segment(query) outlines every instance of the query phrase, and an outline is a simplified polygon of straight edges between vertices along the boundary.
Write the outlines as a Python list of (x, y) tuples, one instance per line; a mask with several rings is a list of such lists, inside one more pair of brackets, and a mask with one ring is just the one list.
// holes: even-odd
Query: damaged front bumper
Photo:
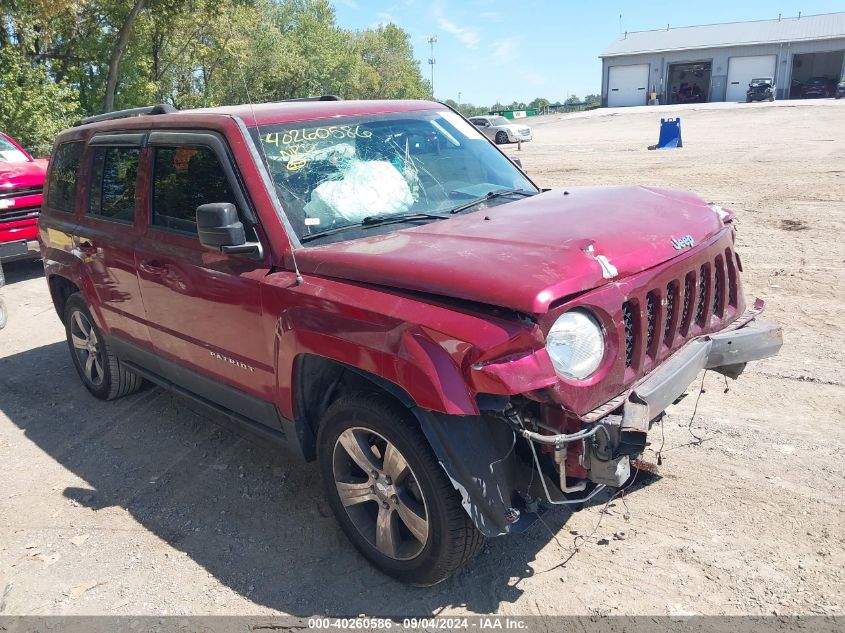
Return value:
[(702, 369), (711, 369), (735, 378), (741, 373), (747, 362), (758, 360), (777, 354), (783, 343), (781, 327), (771, 322), (752, 320), (738, 328), (694, 339), (672, 357), (654, 371), (631, 391), (623, 406), (622, 427), (647, 432), (651, 421), (667, 407), (681, 397)]
[(761, 301), (724, 331), (695, 338), (629, 390), (589, 414), (575, 418), (567, 433), (559, 433), (535, 416), (519, 411), (508, 401), (501, 410), (484, 411), (478, 416), (453, 416), (417, 409), (415, 413), (441, 465), (462, 497), (464, 506), (480, 530), (488, 537), (519, 531), (532, 523), (538, 511), (538, 501), (553, 505), (580, 503), (589, 499), (605, 486), (619, 487), (630, 477), (630, 460), (643, 452), (651, 423), (682, 396), (702, 369), (710, 369), (736, 378), (747, 363), (777, 354), (782, 345), (782, 328), (772, 323), (755, 320), (763, 306)]

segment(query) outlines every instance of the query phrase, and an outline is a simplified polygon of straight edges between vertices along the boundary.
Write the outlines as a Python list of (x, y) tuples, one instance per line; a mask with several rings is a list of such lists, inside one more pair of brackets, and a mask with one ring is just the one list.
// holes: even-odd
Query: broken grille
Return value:
[(729, 248), (711, 260), (667, 283), (665, 287), (651, 289), (640, 299), (634, 296), (622, 304), (622, 314), (625, 331), (625, 367), (640, 370), (646, 357), (653, 359), (659, 358), (661, 346), (668, 352), (701, 330), (693, 329), (693, 323), (700, 328), (706, 327), (713, 315), (720, 319), (725, 317), (728, 306), (737, 307), (738, 278), (733, 251)]

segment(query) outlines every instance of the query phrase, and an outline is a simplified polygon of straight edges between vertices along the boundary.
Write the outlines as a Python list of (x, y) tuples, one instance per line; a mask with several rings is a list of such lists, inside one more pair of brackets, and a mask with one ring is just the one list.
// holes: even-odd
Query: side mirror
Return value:
[(209, 203), (197, 207), (196, 214), (197, 227), (200, 243), (205, 247), (227, 253), (247, 253), (256, 251), (257, 244), (247, 243), (244, 227), (238, 216), (236, 206), (230, 203)]

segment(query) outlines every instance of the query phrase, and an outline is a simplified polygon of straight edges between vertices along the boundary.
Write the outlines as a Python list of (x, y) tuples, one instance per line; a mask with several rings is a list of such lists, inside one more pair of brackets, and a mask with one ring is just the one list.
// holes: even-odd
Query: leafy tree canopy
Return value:
[(118, 60), (114, 109), (165, 102), (180, 108), (267, 101), (320, 94), (336, 94), (345, 98), (428, 98), (431, 89), (414, 57), (408, 33), (392, 23), (355, 32), (338, 27), (330, 0), (145, 0), (16, 0), (0, 4), (0, 128), (42, 154), (57, 132), (80, 117), (103, 111), (110, 61), (114, 59), (121, 29), (129, 34)]

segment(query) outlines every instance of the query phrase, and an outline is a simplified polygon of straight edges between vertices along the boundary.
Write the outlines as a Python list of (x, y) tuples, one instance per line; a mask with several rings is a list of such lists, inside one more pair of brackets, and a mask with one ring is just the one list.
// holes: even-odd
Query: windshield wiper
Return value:
[(476, 205), (495, 198), (512, 195), (522, 195), (526, 197), (536, 195), (536, 192), (528, 191), (521, 189), (507, 189), (503, 190), (497, 190), (488, 192), (487, 194), (479, 198), (457, 206), (450, 210), (451, 214), (459, 213)]
[(387, 224), (399, 222), (411, 221), (429, 219), (445, 219), (445, 217), (437, 214), (420, 212), (409, 213), (389, 215), (383, 216), (377, 215), (365, 217), (360, 224), (363, 226), (370, 226)]
[(428, 213), (416, 212), (414, 213), (404, 213), (389, 215), (374, 215), (363, 218), (360, 222), (333, 228), (303, 236), (300, 241), (304, 243), (321, 237), (357, 228), (378, 226), (388, 224), (409, 222), (432, 219), (446, 219), (443, 215)]

